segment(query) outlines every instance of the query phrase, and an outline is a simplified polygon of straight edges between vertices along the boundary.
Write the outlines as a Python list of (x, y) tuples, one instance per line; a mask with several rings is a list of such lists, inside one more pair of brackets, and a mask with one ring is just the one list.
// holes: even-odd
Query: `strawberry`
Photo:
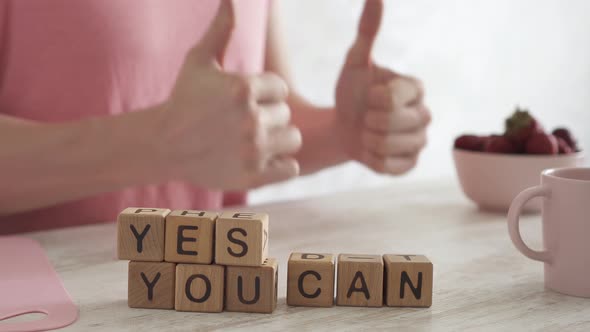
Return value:
[(562, 137), (556, 136), (558, 143), (558, 153), (561, 154), (570, 154), (574, 152), (574, 151), (572, 148)]
[(533, 133), (526, 142), (526, 154), (544, 154), (553, 155), (558, 153), (559, 149), (558, 142), (556, 137), (550, 134), (538, 133)]
[(483, 137), (472, 135), (462, 135), (456, 139), (454, 143), (454, 147), (458, 149), (473, 151), (484, 151), (485, 141)]
[(511, 140), (513, 144), (519, 152), (525, 152), (526, 144), (527, 140), (535, 133), (544, 133), (543, 127), (540, 124), (526, 109), (520, 109), (518, 106), (512, 116), (505, 120), (505, 134), (507, 138)]
[(555, 136), (562, 139), (569, 146), (572, 151), (578, 151), (577, 142), (576, 140), (568, 129), (564, 128), (557, 128), (551, 133)]
[(517, 150), (513, 143), (506, 137), (504, 136), (493, 135), (489, 139), (484, 151), (492, 153), (499, 153), (510, 154), (517, 153)]

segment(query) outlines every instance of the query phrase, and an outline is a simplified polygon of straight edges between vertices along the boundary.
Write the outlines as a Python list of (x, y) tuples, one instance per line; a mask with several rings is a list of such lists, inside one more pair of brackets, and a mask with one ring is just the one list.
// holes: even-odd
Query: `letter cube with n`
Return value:
[(338, 270), (337, 291), (336, 304), (342, 306), (354, 306), (381, 307), (383, 303), (383, 276), (384, 266), (382, 257), (378, 255), (340, 254), (338, 257)]
[(330, 254), (306, 253), (292, 253), (289, 259), (288, 264), (287, 299), (287, 304), (293, 306), (332, 307), (334, 302), (334, 287), (335, 269), (334, 256)]
[(123, 260), (146, 261), (154, 261), (159, 262), (164, 260), (165, 226), (165, 218), (170, 213), (170, 209), (144, 208), (126, 208), (118, 217), (117, 226), (118, 230), (117, 237), (117, 248), (118, 258)]
[(432, 303), (433, 281), (433, 265), (427, 257), (420, 255), (399, 255), (387, 254), (383, 256), (385, 264), (385, 302), (387, 306), (412, 307), (430, 307)]
[(215, 263), (221, 265), (252, 266), (259, 266), (263, 264), (268, 255), (268, 215), (261, 213), (233, 212), (224, 212), (218, 218), (216, 224)]

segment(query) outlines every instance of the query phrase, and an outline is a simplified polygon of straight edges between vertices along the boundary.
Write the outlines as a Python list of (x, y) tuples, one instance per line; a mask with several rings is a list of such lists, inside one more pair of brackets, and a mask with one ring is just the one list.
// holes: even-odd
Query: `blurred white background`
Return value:
[[(384, 22), (373, 54), (377, 63), (421, 78), (425, 84), (428, 104), (433, 114), (433, 122), (429, 131), (429, 144), (423, 153), (417, 169), (402, 177), (393, 178), (377, 176), (357, 164), (350, 163), (310, 176), (256, 190), (250, 196), (251, 203), (298, 198), (377, 185), (394, 185), (399, 182), (446, 178), (455, 179), (450, 150), (454, 139), (458, 134), (468, 132), (483, 134), (501, 131), (504, 118), (510, 114), (516, 104), (528, 107), (546, 128), (565, 125), (572, 130), (583, 148), (590, 149), (590, 0), (560, 0), (475, 0), (386, 0)], [(332, 105), (334, 86), (343, 58), (355, 35), (357, 21), (363, 4), (362, 0), (281, 0), (280, 4), (284, 30), (298, 90), (305, 96), (319, 105)]]

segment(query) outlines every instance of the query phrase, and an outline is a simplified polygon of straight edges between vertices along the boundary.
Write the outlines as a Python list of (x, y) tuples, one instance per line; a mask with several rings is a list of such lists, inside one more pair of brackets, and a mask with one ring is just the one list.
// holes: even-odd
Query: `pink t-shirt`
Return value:
[[(0, 4), (0, 113), (43, 122), (58, 122), (125, 113), (162, 102), (169, 94), (187, 51), (200, 40), (214, 16), (219, 4), (218, 0), (152, 0), (132, 1), (110, 0), (54, 0), (48, 1), (26, 0), (3, 0)], [(245, 193), (230, 193), (200, 189), (186, 183), (174, 183), (132, 188), (30, 212), (0, 218), (0, 234), (115, 220), (119, 212), (129, 206), (205, 209), (219, 209), (227, 205), (239, 204), (245, 202)], [(247, 73), (261, 72), (263, 68), (268, 6), (268, 0), (253, 1), (235, 1), (236, 24), (224, 63), (226, 70)]]

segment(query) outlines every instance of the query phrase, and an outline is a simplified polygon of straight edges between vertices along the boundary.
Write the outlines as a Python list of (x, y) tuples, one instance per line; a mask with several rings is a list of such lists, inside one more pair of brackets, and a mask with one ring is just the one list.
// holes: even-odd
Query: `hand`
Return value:
[(290, 110), (286, 103), (287, 85), (278, 76), (269, 73), (247, 76), (226, 73), (221, 70), (221, 63), (234, 26), (234, 10), (231, 0), (222, 0), (215, 18), (201, 41), (189, 51), (170, 97), (164, 104), (160, 113), (161, 133), (156, 133), (160, 148), (173, 178), (191, 181), (206, 188), (228, 190), (245, 189), (291, 178), (299, 174), (299, 164), (291, 156), (301, 147), (301, 136), (298, 129), (289, 125)]
[(349, 157), (358, 161), (377, 172), (389, 174), (403, 174), (415, 166), (419, 153), (426, 144), (426, 128), (431, 119), (429, 112), (423, 102), (423, 86), (417, 79), (399, 74), (374, 64), (371, 58), (371, 50), (381, 22), (383, 4), (381, 0), (366, 0), (359, 26), (357, 38), (348, 53), (337, 84), (336, 93), (336, 115), (335, 128)]

